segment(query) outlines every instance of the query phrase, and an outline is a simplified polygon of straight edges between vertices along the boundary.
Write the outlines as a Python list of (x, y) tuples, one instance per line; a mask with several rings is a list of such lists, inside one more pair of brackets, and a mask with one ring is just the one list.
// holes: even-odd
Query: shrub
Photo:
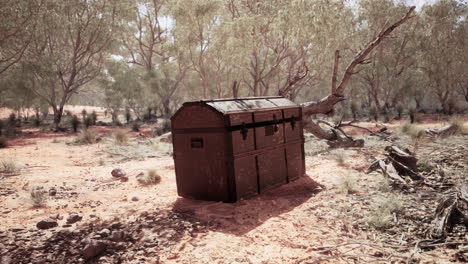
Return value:
[(91, 117), (89, 116), (87, 116), (84, 120), (84, 124), (86, 128), (90, 127), (93, 123), (93, 121)]
[(40, 207), (45, 206), (47, 199), (47, 192), (42, 188), (33, 187), (30, 194), (30, 197), (34, 207)]
[(392, 186), (391, 186), (386, 178), (382, 177), (380, 177), (380, 178), (377, 182), (376, 187), (377, 185), (377, 190), (384, 193), (390, 192), (392, 190)]
[(97, 115), (96, 111), (93, 111), (90, 116), (91, 122), (92, 125), (96, 125), (97, 119)]
[(334, 153), (334, 158), (337, 162), (339, 165), (343, 165), (345, 161), (346, 157), (346, 155), (341, 151), (337, 152)]
[(13, 113), (12, 112), (9, 116), (8, 121), (8, 125), (11, 126), (15, 126), (16, 122), (16, 115)]
[(464, 126), (464, 119), (460, 116), (452, 116), (449, 120), (449, 124), (453, 126), (454, 128), (453, 134), (458, 134), (463, 133), (466, 129)]
[(160, 183), (161, 179), (161, 177), (157, 172), (156, 170), (148, 170), (147, 173), (137, 177), (137, 180), (140, 184), (145, 185), (149, 185), (156, 184)]
[(6, 138), (0, 136), (0, 149), (2, 148), (6, 148), (8, 146)]
[(405, 123), (402, 127), (402, 132), (406, 134), (412, 138), (414, 140), (418, 139), (422, 136), (424, 135), (424, 130), (415, 125), (409, 123)]
[(3, 129), (5, 128), (5, 125), (3, 121), (1, 119), (0, 121), (0, 137), (3, 133)]
[(82, 129), (79, 136), (77, 140), (77, 143), (88, 144), (92, 144), (96, 143), (97, 139), (97, 134), (94, 130), (88, 129)]
[(416, 108), (412, 107), (411, 106), (408, 110), (408, 114), (410, 118), (410, 123), (415, 123), (416, 119), (416, 117), (415, 119), (417, 111)]
[(375, 122), (377, 122), (379, 117), (378, 109), (374, 106), (371, 106), (369, 109), (369, 116), (373, 118)]
[(131, 114), (129, 109), (127, 108), (125, 112), (125, 118), (127, 123), (129, 123), (132, 119)]
[(402, 202), (398, 196), (392, 194), (385, 198), (377, 200), (372, 209), (370, 213), (371, 215), (366, 219), (368, 224), (372, 226), (377, 229), (384, 229), (390, 225), (393, 218), (393, 213), (398, 213), (402, 208)]
[(80, 122), (79, 118), (75, 115), (73, 115), (70, 121), (73, 131), (76, 133), (78, 129)]
[(419, 161), (418, 159), (417, 166), (418, 170), (425, 172), (429, 172), (436, 168), (436, 165), (429, 160), (427, 159), (420, 159)]
[(358, 102), (354, 101), (353, 101), (350, 106), (350, 109), (353, 116), (353, 119), (356, 120), (357, 118), (358, 113), (360, 112), (361, 108)]
[(38, 116), (34, 117), (33, 122), (33, 123), (35, 127), (39, 127), (40, 126), (42, 122), (40, 118)]
[(114, 136), (115, 143), (119, 145), (124, 145), (128, 144), (128, 136), (125, 130), (118, 130), (114, 133), (113, 137)]
[(87, 113), (86, 109), (84, 109), (81, 111), (83, 123), (85, 121), (87, 114)]
[(108, 110), (106, 110), (108, 109), (104, 110), (104, 114), (105, 118), (107, 118)]
[(404, 109), (403, 105), (399, 104), (397, 104), (396, 107), (397, 115), (397, 119), (400, 120), (401, 120)]
[(67, 110), (65, 111), (65, 115), (71, 117), (69, 116), (73, 116), (72, 115), (71, 111)]
[(98, 162), (99, 164), (99, 166), (104, 166), (105, 164), (105, 163), (104, 159), (100, 158)]
[(17, 173), (19, 172), (21, 168), (20, 167), (15, 161), (9, 160), (2, 160), (0, 163), (0, 173), (8, 174), (12, 174)]
[(340, 178), (339, 186), (340, 192), (344, 193), (345, 194), (352, 194), (357, 192), (357, 185), (354, 177), (351, 176), (347, 174), (346, 175), (342, 175)]
[(140, 124), (137, 122), (133, 122), (132, 127), (132, 131), (135, 132), (139, 132), (140, 128)]

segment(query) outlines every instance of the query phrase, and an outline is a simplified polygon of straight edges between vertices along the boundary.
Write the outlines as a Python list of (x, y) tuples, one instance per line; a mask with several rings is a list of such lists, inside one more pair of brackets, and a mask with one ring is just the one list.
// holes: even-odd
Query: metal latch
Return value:
[(278, 122), (277, 118), (275, 114), (273, 114), (274, 131), (275, 133), (278, 132), (279, 128), (278, 127)]
[(243, 122), (241, 126), (241, 131), (240, 131), (242, 135), (243, 140), (246, 140), (248, 132), (248, 130), (245, 123)]

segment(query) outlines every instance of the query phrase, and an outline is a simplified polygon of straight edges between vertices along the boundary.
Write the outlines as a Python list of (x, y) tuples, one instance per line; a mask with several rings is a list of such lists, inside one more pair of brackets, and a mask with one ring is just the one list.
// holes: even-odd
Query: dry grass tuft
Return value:
[(21, 166), (16, 162), (12, 160), (3, 160), (1, 161), (0, 162), (0, 173), (5, 174), (16, 174), (20, 172)]
[(97, 139), (97, 135), (96, 131), (89, 129), (85, 129), (81, 130), (80, 134), (76, 140), (76, 143), (87, 144), (92, 144), (96, 143)]
[(33, 187), (30, 194), (30, 198), (34, 207), (41, 207), (45, 206), (47, 201), (48, 193), (42, 188)]
[(400, 212), (403, 206), (401, 199), (399, 196), (392, 194), (387, 197), (377, 200), (370, 214), (366, 219), (366, 222), (371, 226), (379, 230), (383, 230), (391, 225), (393, 218), (393, 214)]
[(118, 145), (127, 145), (128, 143), (128, 136), (125, 130), (118, 130), (114, 133), (113, 137), (114, 136), (115, 143)]
[(151, 169), (153, 170), (149, 170), (144, 174), (138, 177), (137, 176), (137, 180), (140, 184), (145, 185), (150, 185), (157, 184), (161, 182), (161, 176), (156, 172), (158, 171)]
[(347, 174), (340, 176), (339, 186), (338, 186), (341, 193), (348, 194), (352, 194), (357, 192), (358, 190), (356, 181), (354, 177), (348, 174)]

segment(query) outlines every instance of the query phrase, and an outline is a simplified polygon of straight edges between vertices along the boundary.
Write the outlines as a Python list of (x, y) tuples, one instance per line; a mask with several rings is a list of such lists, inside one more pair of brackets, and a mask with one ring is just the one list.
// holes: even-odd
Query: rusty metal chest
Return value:
[(193, 199), (232, 202), (255, 195), (269, 189), (291, 181), (300, 177), (305, 173), (304, 144), (301, 107), (289, 100), (282, 97), (264, 97), (258, 98), (227, 99), (186, 102), (175, 114), (171, 119), (177, 189), (180, 196)]

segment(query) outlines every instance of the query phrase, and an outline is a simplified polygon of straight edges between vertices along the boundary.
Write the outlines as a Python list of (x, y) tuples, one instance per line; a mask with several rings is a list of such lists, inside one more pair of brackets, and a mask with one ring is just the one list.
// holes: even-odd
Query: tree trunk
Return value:
[[(345, 100), (344, 93), (346, 87), (354, 72), (355, 67), (364, 63), (366, 58), (371, 52), (375, 48), (381, 43), (383, 39), (389, 35), (396, 28), (411, 18), (411, 15), (415, 8), (413, 5), (408, 11), (404, 17), (386, 29), (381, 31), (376, 38), (368, 43), (365, 48), (358, 53), (347, 67), (339, 85), (336, 84), (339, 59), (339, 51), (336, 51), (334, 55), (334, 59), (331, 94), (316, 102), (309, 102), (302, 104), (303, 111), (304, 129), (315, 135), (316, 137), (330, 141), (342, 139), (332, 130), (325, 130), (317, 124), (310, 120), (310, 116), (317, 114), (328, 114), (333, 113), (335, 104)], [(348, 141), (354, 141), (353, 139), (348, 137)]]
[(53, 126), (54, 131), (57, 132), (60, 130), (60, 124), (63, 114), (63, 106), (62, 106), (58, 108), (55, 106), (53, 106), (54, 117)]

